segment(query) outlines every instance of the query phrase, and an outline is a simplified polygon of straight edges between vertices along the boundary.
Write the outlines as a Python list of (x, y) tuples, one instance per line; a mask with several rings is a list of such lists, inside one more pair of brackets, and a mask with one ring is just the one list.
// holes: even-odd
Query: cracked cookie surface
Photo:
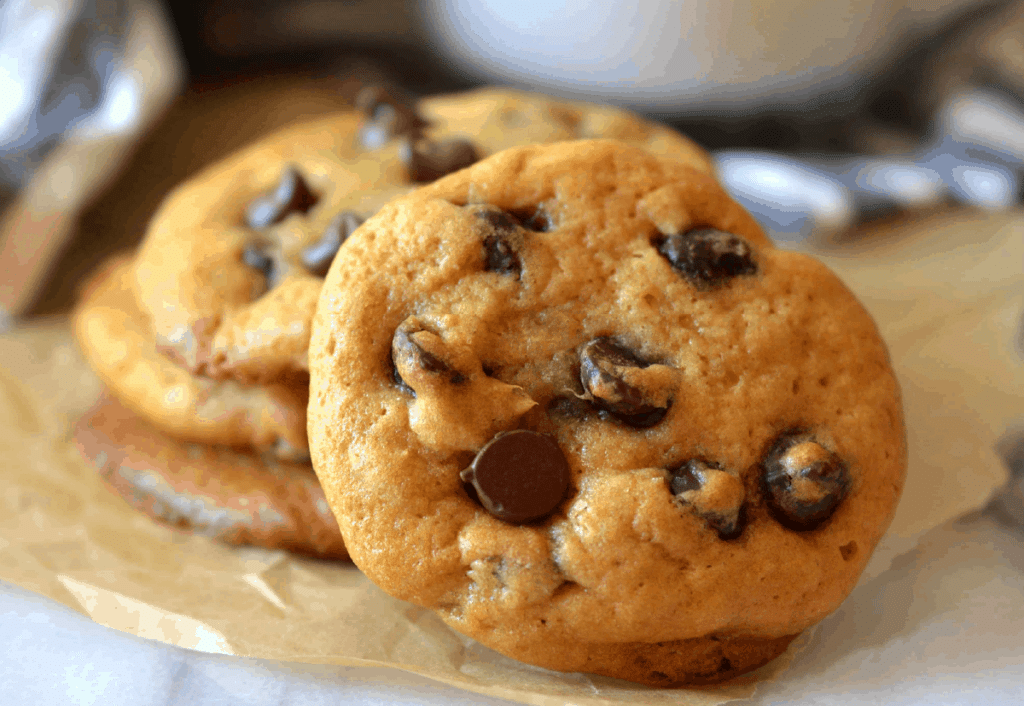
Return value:
[[(905, 474), (905, 442), (898, 385), (873, 321), (839, 279), (813, 258), (774, 248), (755, 223), (716, 183), (684, 158), (668, 159), (616, 141), (598, 140), (510, 149), (389, 204), (354, 233), (327, 275), (312, 328), (309, 432), (313, 462), (356, 564), (389, 594), (433, 609), (452, 627), (503, 653), (541, 667), (586, 671), (660, 685), (718, 681), (749, 670), (779, 654), (796, 635), (835, 609), (852, 588), (894, 512)], [(564, 488), (546, 476), (562, 472), (560, 456), (569, 472)]]

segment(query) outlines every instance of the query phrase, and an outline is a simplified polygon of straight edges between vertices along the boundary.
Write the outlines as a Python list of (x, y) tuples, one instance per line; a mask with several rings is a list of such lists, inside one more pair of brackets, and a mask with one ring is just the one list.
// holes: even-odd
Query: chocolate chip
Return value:
[(363, 89), (356, 95), (356, 107), (366, 115), (367, 120), (360, 128), (360, 141), (367, 149), (378, 149), (395, 137), (406, 135), (417, 138), (428, 123), (419, 116), (414, 107), (412, 97), (392, 90), (371, 86)]
[(273, 286), (275, 282), (278, 268), (272, 255), (268, 252), (269, 248), (268, 244), (262, 241), (252, 241), (243, 249), (241, 258), (243, 263), (261, 273), (266, 280), (268, 288)]
[(738, 236), (715, 229), (694, 229), (682, 234), (670, 234), (655, 240), (654, 244), (660, 254), (666, 258), (675, 269), (700, 288), (719, 286), (737, 276), (755, 274), (757, 270), (749, 244)]
[(532, 213), (526, 216), (521, 219), (523, 224), (527, 229), (539, 232), (548, 232), (554, 229), (554, 225), (553, 221), (547, 210), (542, 206), (538, 206)]
[(570, 472), (567, 460), (556, 442), (551, 437), (528, 430), (515, 430), (498, 434), (479, 451), (471, 465), (461, 473), (462, 480), (472, 485), (479, 501), (487, 511), (499, 519), (512, 523), (524, 523), (547, 516), (561, 503), (569, 484)]
[(521, 270), (521, 263), (518, 256), (508, 241), (497, 235), (490, 235), (485, 238), (483, 243), (486, 256), (486, 270), (506, 274), (513, 274), (518, 276)]
[(580, 379), (585, 389), (592, 397), (594, 405), (629, 425), (641, 428), (653, 426), (662, 420), (667, 412), (669, 406), (650, 399), (642, 390), (625, 380), (631, 368), (645, 368), (650, 365), (607, 337), (598, 337), (586, 343), (580, 351)]
[(424, 348), (416, 339), (418, 334), (427, 331), (415, 318), (409, 317), (395, 331), (392, 341), (391, 355), (395, 374), (400, 385), (415, 395), (415, 391), (406, 378), (412, 379), (419, 378), (423, 374), (446, 377), (448, 383), (455, 385), (464, 383), (466, 379), (464, 374), (454, 369), (446, 362)]
[[(742, 482), (722, 471), (719, 464), (701, 459), (690, 459), (678, 467), (669, 471), (669, 484), (671, 492), (681, 503), (691, 506), (694, 510), (710, 527), (716, 531), (721, 539), (732, 539), (738, 537), (742, 530), (743, 519)], [(701, 497), (716, 494), (713, 498)]]
[(301, 261), (304, 267), (311, 273), (321, 277), (325, 276), (337, 252), (347, 239), (364, 220), (358, 214), (346, 210), (339, 214), (331, 221), (318, 241), (304, 249), (301, 253)]
[(307, 212), (318, 200), (301, 175), (294, 166), (289, 166), (284, 172), (277, 187), (272, 191), (257, 198), (248, 205), (245, 215), (246, 222), (250, 228), (259, 230), (281, 221), (291, 212)]
[(480, 156), (473, 144), (467, 140), (455, 138), (438, 142), (426, 139), (406, 139), (400, 147), (400, 157), (405, 165), (410, 179), (415, 182), (431, 182), (441, 177), (469, 166), (479, 160)]
[(484, 222), (491, 228), (499, 231), (508, 232), (512, 232), (521, 227), (522, 223), (518, 217), (511, 213), (495, 206), (484, 205), (470, 207), (475, 216)]
[(504, 211), (515, 219), (516, 224), (524, 228), (529, 231), (540, 232), (548, 232), (554, 228), (553, 220), (543, 204), (535, 207), (527, 207)]
[(780, 438), (769, 451), (763, 464), (762, 484), (768, 506), (777, 520), (786, 527), (800, 531), (814, 529), (831, 516), (848, 491), (849, 477), (846, 466), (838, 456), (803, 434), (789, 433)]
[(478, 218), (483, 236), (483, 244), (486, 270), (519, 277), (522, 269), (522, 263), (517, 251), (522, 247), (525, 233), (520, 221), (515, 215), (492, 205), (472, 205), (467, 208)]
[(698, 459), (694, 459), (686, 462), (678, 468), (670, 471), (670, 487), (673, 494), (677, 496), (688, 491), (699, 491), (704, 483), (703, 471), (710, 467), (721, 468), (716, 464), (712, 464)]

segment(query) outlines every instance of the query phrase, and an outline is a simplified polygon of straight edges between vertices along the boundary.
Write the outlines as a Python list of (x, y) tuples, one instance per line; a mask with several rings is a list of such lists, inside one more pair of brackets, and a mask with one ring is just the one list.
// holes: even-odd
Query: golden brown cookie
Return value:
[(87, 362), (109, 389), (131, 409), (174, 438), (189, 441), (240, 446), (252, 445), (275, 448), (279, 456), (296, 460), (307, 459), (304, 409), (308, 398), (308, 387), (280, 383), (262, 386), (246, 386), (232, 380), (216, 380), (193, 374), (158, 351), (151, 321), (136, 302), (131, 258), (122, 256), (107, 263), (84, 288), (73, 317), (75, 335)]
[(387, 205), (353, 234), (327, 274), (313, 326), (309, 426), (312, 459), (356, 564), (387, 593), (435, 610), (450, 626), (507, 655), (549, 669), (592, 672), (660, 685), (717, 681), (753, 669), (780, 653), (795, 636), (834, 610), (852, 588), (893, 514), (903, 483), (906, 460), (900, 393), (876, 326), (855, 298), (827, 268), (808, 256), (777, 249), (715, 181), (684, 158), (668, 158), (618, 141), (597, 140), (511, 148)]
[(323, 558), (346, 559), (348, 555), (338, 527), (309, 464), (296, 464), (227, 447), (179, 442), (154, 428), (110, 395), (105, 395), (74, 427), (74, 441), (85, 459), (95, 466), (108, 486), (136, 509), (167, 525), (229, 543), (276, 548)]
[[(491, 89), (427, 99), (411, 107), (382, 92), (368, 91), (361, 96), (362, 112), (344, 112), (286, 128), (206, 169), (171, 193), (154, 218), (132, 266), (132, 286), (160, 353), (197, 379), (233, 380), (245, 387), (239, 404), (252, 408), (276, 385), (298, 390), (307, 384), (309, 324), (325, 271), (348, 234), (366, 217), (392, 198), (507, 146), (604, 135), (629, 140), (653, 151), (686, 155), (698, 169), (711, 172), (710, 161), (700, 148), (673, 131), (615, 108), (560, 101), (527, 93)], [(158, 425), (171, 416), (181, 421), (176, 409), (164, 409), (162, 399), (135, 408)], [(305, 410), (299, 394), (288, 414), (300, 418)], [(263, 448), (268, 439), (256, 432), (247, 443)], [(192, 436), (200, 432), (178, 426), (166, 430)], [(153, 399), (151, 390), (121, 397)]]
[[(99, 469), (105, 481), (134, 507), (164, 523), (234, 544), (252, 544), (329, 558), (348, 557), (340, 533), (305, 453), (304, 415), (297, 418), (291, 410), (305, 402), (307, 390), (278, 385), (248, 391), (234, 380), (217, 381), (193, 376), (157, 351), (151, 325), (135, 301), (128, 256), (111, 259), (84, 287), (73, 321), (77, 338), (88, 362), (111, 391), (75, 425), (75, 441), (84, 456)], [(263, 455), (225, 445), (247, 446), (251, 439), (263, 440), (277, 452)], [(147, 419), (159, 410), (159, 428)]]

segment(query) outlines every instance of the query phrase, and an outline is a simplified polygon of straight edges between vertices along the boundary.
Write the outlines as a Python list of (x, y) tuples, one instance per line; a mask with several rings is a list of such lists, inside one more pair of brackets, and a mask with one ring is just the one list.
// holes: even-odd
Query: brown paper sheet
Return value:
[(995, 214), (960, 212), (934, 214), (884, 231), (884, 236), (846, 245), (837, 250), (813, 252), (841, 276), (874, 316), (885, 339), (902, 388), (908, 437), (909, 467), (903, 497), (892, 524), (866, 570), (864, 579), (873, 577), (888, 567), (893, 557), (910, 550), (923, 532), (988, 503), (994, 491), (1005, 483), (1009, 472), (996, 451), (997, 440), (1009, 429), (1018, 428), (1024, 412), (1020, 399), (1024, 353), (1018, 342), (1024, 302), (1024, 213)]
[[(599, 677), (548, 672), (507, 659), (448, 629), (432, 613), (387, 597), (350, 565), (321, 562), (258, 549), (227, 547), (160, 526), (133, 512), (105, 488), (69, 442), (70, 424), (98, 396), (99, 384), (82, 363), (63, 319), (25, 326), (0, 337), (0, 450), (5, 466), (0, 484), (0, 578), (57, 600), (109, 627), (177, 645), (206, 651), (308, 663), (399, 667), (472, 691), (531, 704), (714, 704), (751, 695), (755, 677), (708, 689), (657, 690)], [(1016, 216), (958, 216), (909, 226), (887, 240), (824, 255), (877, 317), (904, 388), (911, 464), (906, 490), (890, 531), (869, 566), (865, 581), (884, 572), (896, 555), (910, 548), (923, 532), (985, 503), (1007, 475), (993, 447), (1004, 430), (1019, 425), (1022, 369), (1015, 343), (1020, 320), (1024, 221)], [(754, 675), (761, 680), (776, 679), (810, 636), (810, 631), (784, 655)]]

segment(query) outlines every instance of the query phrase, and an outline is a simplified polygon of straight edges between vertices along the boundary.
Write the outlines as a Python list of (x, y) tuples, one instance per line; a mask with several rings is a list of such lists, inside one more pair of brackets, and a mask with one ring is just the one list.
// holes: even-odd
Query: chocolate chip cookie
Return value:
[[(386, 90), (367, 89), (358, 97), (359, 109), (324, 117), (280, 130), (243, 151), (212, 166), (175, 190), (158, 211), (131, 267), (132, 286), (160, 354), (197, 381), (234, 381), (239, 386), (238, 404), (250, 408), (262, 402), (274, 388), (289, 387), (297, 392), (286, 416), (297, 423), (282, 430), (278, 441), (255, 429), (249, 439), (221, 439), (227, 443), (244, 442), (260, 448), (273, 444), (292, 454), (304, 430), (310, 322), (324, 273), (349, 234), (366, 218), (391, 199), (508, 146), (596, 136), (614, 137), (637, 143), (652, 151), (684, 155), (701, 171), (711, 172), (710, 162), (701, 149), (679, 134), (619, 109), (557, 100), (528, 93), (490, 89), (411, 102)], [(128, 388), (127, 381), (118, 388), (121, 399), (147, 399), (133, 406), (155, 424), (181, 438), (205, 437), (205, 420), (189, 428), (179, 402), (152, 389)], [(98, 366), (106, 344), (96, 344)], [(163, 424), (173, 416), (174, 428)]]
[[(111, 391), (74, 425), (74, 440), (85, 459), (98, 470), (105, 483), (131, 505), (159, 522), (234, 544), (249, 544), (340, 560), (348, 557), (339, 529), (306, 456), (293, 450), (306, 448), (305, 434), (290, 436), (306, 419), (293, 411), (306, 403), (307, 391), (282, 384), (248, 390), (232, 380), (218, 381), (193, 376), (158, 352), (150, 323), (136, 302), (131, 284), (131, 258), (122, 256), (107, 264), (86, 286), (72, 322), (88, 362)], [(250, 440), (276, 442), (275, 452), (259, 454), (245, 448)], [(156, 412), (161, 413), (159, 426), (147, 421)], [(287, 462), (287, 448), (300, 457)]]
[(277, 449), (277, 455), (294, 460), (308, 460), (304, 410), (308, 400), (308, 386), (278, 383), (259, 386), (247, 386), (233, 380), (218, 380), (192, 374), (158, 349), (150, 318), (135, 298), (133, 262), (129, 256), (122, 256), (107, 264), (85, 288), (73, 316), (74, 331), (86, 361), (115, 396), (130, 409), (173, 438), (193, 442)]
[(74, 425), (74, 442), (85, 459), (94, 466), (107, 486), (133, 507), (165, 525), (230, 544), (253, 545), (335, 560), (348, 558), (340, 531), (311, 467), (226, 446), (182, 442), (159, 431), (108, 393)]
[(591, 672), (656, 685), (715, 682), (752, 669), (780, 654), (794, 637), (835, 609), (850, 591), (893, 514), (904, 481), (906, 449), (899, 389), (874, 322), (833, 273), (809, 256), (774, 248), (752, 219), (699, 166), (610, 139), (511, 148), (392, 202), (354, 231), (326, 277), (312, 330), (309, 426), (312, 460), (356, 564), (389, 594), (434, 609), (450, 626), (511, 657), (550, 669)]

